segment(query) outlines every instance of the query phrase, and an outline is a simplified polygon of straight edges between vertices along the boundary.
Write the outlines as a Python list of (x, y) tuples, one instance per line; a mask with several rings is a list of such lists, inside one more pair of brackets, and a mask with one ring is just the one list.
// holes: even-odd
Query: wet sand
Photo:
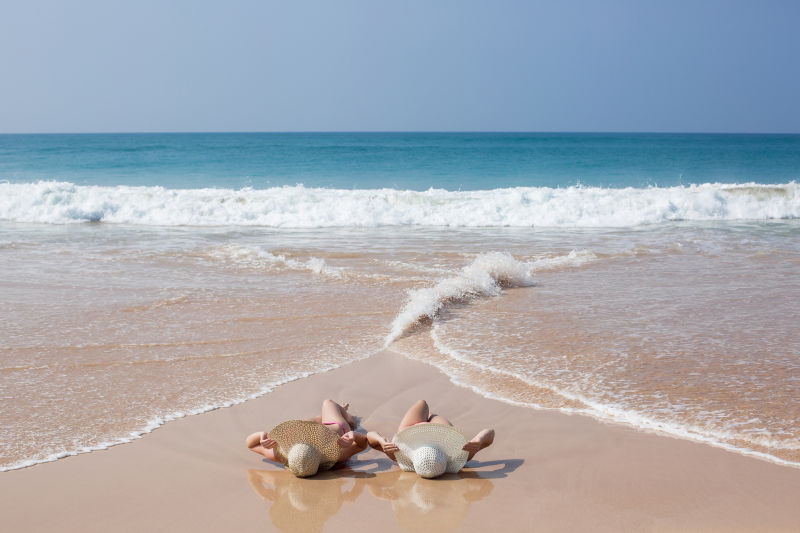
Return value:
[[(278, 387), (274, 392), (243, 404), (177, 420), (132, 443), (0, 474), (0, 512), (4, 531), (20, 531), (341, 531), (367, 526), (389, 531), (501, 530), (506, 531), (796, 531), (800, 529), (800, 469), (785, 467), (700, 444), (598, 422), (585, 417), (531, 410), (487, 399), (452, 384), (438, 369), (387, 351), (362, 361)], [(302, 481), (243, 447), (249, 432), (268, 429), (282, 420), (316, 415), (324, 397), (350, 401), (363, 426), (391, 435), (406, 407), (419, 398), (427, 398), (433, 410), (448, 417), (469, 436), (489, 424), (497, 430), (495, 444), (478, 455), (461, 474), (427, 481), (403, 472), (374, 450), (356, 456), (349, 467)], [(39, 438), (57, 442), (60, 435), (43, 429)]]

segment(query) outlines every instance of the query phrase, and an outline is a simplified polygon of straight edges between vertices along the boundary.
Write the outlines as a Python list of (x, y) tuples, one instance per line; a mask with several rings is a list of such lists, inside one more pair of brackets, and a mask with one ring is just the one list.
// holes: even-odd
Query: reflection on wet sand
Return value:
[(367, 484), (369, 490), (375, 497), (391, 501), (393, 511), (398, 522), (406, 531), (450, 531), (459, 527), (471, 505), (487, 497), (493, 491), (494, 483), (490, 480), (506, 477), (524, 462), (520, 459), (488, 461), (470, 461), (465, 469), (456, 474), (446, 474), (436, 479), (424, 479), (411, 472), (395, 471), (377, 476)]
[(377, 476), (368, 485), (369, 491), (377, 498), (391, 501), (392, 509), (399, 524), (408, 531), (446, 531), (453, 530), (461, 524), (471, 504), (486, 497), (493, 490), (493, 483), (488, 479), (466, 475), (471, 473), (450, 474), (437, 479), (425, 479), (412, 472), (394, 471)]
[(461, 525), (471, 504), (487, 497), (495, 487), (492, 480), (506, 477), (523, 463), (521, 459), (486, 461), (471, 461), (465, 469), (456, 474), (446, 474), (436, 479), (423, 479), (415, 473), (396, 470), (387, 471), (391, 466), (388, 460), (354, 461), (359, 469), (346, 468), (320, 473), (312, 478), (302, 479), (285, 470), (248, 470), (250, 484), (259, 496), (272, 503), (269, 512), (273, 524), (283, 532), (321, 532), (326, 522), (339, 511), (344, 502), (354, 503), (360, 496), (365, 485), (375, 498), (389, 501), (398, 524), (407, 531), (450, 531)]
[(250, 469), (248, 473), (250, 483), (254, 490), (265, 500), (272, 502), (269, 512), (273, 524), (281, 531), (303, 533), (318, 533), (322, 531), (326, 521), (337, 513), (344, 502), (354, 503), (363, 490), (365, 478), (374, 477), (374, 474), (353, 471), (348, 469), (338, 470), (320, 473), (312, 479), (300, 479), (287, 470), (279, 471), (256, 470)]

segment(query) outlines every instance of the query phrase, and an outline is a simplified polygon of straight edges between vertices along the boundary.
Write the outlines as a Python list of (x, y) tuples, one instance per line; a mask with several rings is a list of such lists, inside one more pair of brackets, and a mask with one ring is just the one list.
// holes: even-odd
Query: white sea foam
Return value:
[(343, 270), (327, 265), (323, 259), (312, 257), (306, 260), (301, 260), (293, 258), (288, 258), (282, 254), (277, 254), (251, 247), (231, 244), (217, 247), (209, 251), (208, 255), (216, 259), (227, 261), (237, 264), (258, 268), (269, 268), (307, 271), (317, 274), (337, 278), (343, 278)]
[[(537, 388), (548, 390), (566, 399), (587, 406), (583, 408), (573, 408), (567, 407), (556, 409), (567, 414), (581, 414), (605, 421), (622, 424), (645, 430), (703, 443), (787, 466), (800, 467), (800, 463), (786, 460), (767, 453), (731, 443), (737, 441), (776, 450), (800, 450), (800, 442), (796, 439), (780, 440), (765, 436), (753, 435), (693, 425), (682, 424), (674, 421), (657, 419), (632, 409), (616, 405), (598, 402), (581, 394), (561, 389), (533, 380), (526, 376), (480, 363), (451, 348), (440, 338), (438, 325), (434, 325), (430, 332), (431, 338), (437, 350), (445, 356), (485, 373), (507, 376)], [(450, 379), (454, 384), (470, 389), (482, 396), (515, 405), (539, 409), (549, 409), (536, 403), (516, 401), (490, 392), (460, 379), (445, 365), (436, 364)]]
[(410, 291), (405, 305), (393, 321), (391, 331), (386, 339), (385, 346), (389, 345), (411, 327), (424, 318), (433, 319), (448, 303), (469, 301), (474, 298), (500, 295), (502, 288), (530, 286), (534, 283), (533, 274), (534, 270), (544, 270), (582, 265), (598, 258), (593, 252), (586, 250), (573, 250), (565, 255), (539, 258), (529, 262), (519, 261), (508, 253), (494, 252), (481, 254), (474, 259), (472, 263), (462, 269), (459, 273), (441, 280), (433, 286)]
[(597, 260), (597, 256), (592, 252), (588, 250), (573, 250), (566, 255), (538, 258), (532, 262), (531, 267), (534, 271), (538, 271), (556, 269), (566, 267), (576, 267)]
[(200, 414), (220, 408), (232, 406), (260, 396), (272, 391), (276, 386), (308, 376), (312, 373), (305, 373), (283, 380), (274, 382), (264, 387), (259, 391), (249, 396), (217, 404), (208, 404), (187, 412), (181, 411), (172, 412), (149, 420), (144, 427), (135, 431), (131, 431), (128, 435), (116, 437), (96, 445), (88, 446), (80, 446), (75, 448), (58, 451), (42, 457), (30, 458), (5, 466), (0, 466), (0, 472), (29, 467), (40, 463), (51, 462), (66, 457), (106, 449), (116, 445), (125, 444), (141, 438), (146, 434), (150, 433), (168, 422), (196, 414)]
[(450, 191), (435, 189), (416, 191), (386, 189), (364, 190), (336, 190), (298, 186), (263, 189), (165, 189), (161, 187), (119, 187), (80, 186), (68, 182), (43, 182), (22, 184), (0, 183), (0, 220), (61, 224), (65, 223), (95, 221), (144, 225), (251, 226), (286, 227), (365, 227), (411, 225), (462, 227), (625, 227), (679, 220), (693, 221), (795, 219), (800, 217), (800, 187), (796, 182), (774, 185), (747, 184), (743, 185), (705, 184), (664, 188), (525, 187), (478, 191)]
[(503, 287), (513, 287), (531, 285), (533, 281), (530, 265), (517, 260), (509, 254), (494, 252), (479, 255), (457, 275), (443, 279), (433, 286), (410, 291), (407, 302), (393, 322), (391, 331), (386, 340), (386, 347), (399, 337), (410, 327), (424, 318), (433, 318), (450, 302), (467, 300), (478, 297), (498, 295)]
[(303, 372), (270, 382), (259, 390), (251, 394), (230, 400), (217, 403), (212, 403), (187, 411), (178, 411), (165, 414), (151, 419), (141, 428), (130, 432), (124, 436), (116, 436), (107, 441), (91, 446), (81, 446), (71, 449), (66, 449), (54, 452), (45, 456), (25, 459), (6, 466), (0, 466), (0, 472), (24, 468), (42, 463), (55, 461), (65, 457), (106, 449), (117, 445), (129, 443), (159, 428), (168, 422), (182, 418), (240, 404), (246, 401), (260, 397), (272, 391), (280, 385), (308, 377), (315, 374), (328, 372), (352, 361), (370, 357), (373, 353), (365, 353), (363, 357), (357, 358), (337, 364), (328, 364), (312, 372)]

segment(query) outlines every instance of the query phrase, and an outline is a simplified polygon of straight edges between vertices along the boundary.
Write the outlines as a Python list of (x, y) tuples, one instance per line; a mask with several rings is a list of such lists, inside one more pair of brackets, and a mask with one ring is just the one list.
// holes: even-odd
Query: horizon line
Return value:
[(0, 135), (137, 135), (160, 134), (335, 134), (339, 133), (358, 134), (501, 134), (618, 134), (708, 135), (800, 135), (800, 130), (796, 131), (688, 131), (666, 130), (661, 131), (649, 130), (193, 130), (182, 131), (178, 130), (134, 130), (132, 131), (62, 131), (10, 132), (0, 132)]

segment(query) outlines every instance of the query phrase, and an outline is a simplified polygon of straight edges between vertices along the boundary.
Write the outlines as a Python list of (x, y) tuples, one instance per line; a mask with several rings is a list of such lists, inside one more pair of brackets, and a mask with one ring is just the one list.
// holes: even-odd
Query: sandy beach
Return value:
[[(130, 444), (0, 474), (0, 510), (5, 531), (343, 531), (368, 526), (387, 531), (453, 531), (495, 528), (507, 531), (795, 531), (800, 527), (800, 471), (708, 446), (598, 422), (590, 418), (522, 408), (487, 399), (455, 385), (434, 367), (385, 351), (370, 358), (281, 386), (267, 395), (243, 404), (175, 421)], [(415, 399), (426, 398), (434, 410), (447, 415), (469, 436), (488, 424), (497, 430), (496, 444), (482, 452), (461, 473), (430, 481), (400, 471), (388, 459), (371, 450), (355, 457), (348, 468), (301, 480), (244, 448), (244, 437), (252, 431), (268, 429), (282, 420), (313, 415), (324, 397), (347, 400), (365, 428), (392, 434), (401, 414)], [(40, 438), (58, 440), (58, 434), (42, 434)]]

